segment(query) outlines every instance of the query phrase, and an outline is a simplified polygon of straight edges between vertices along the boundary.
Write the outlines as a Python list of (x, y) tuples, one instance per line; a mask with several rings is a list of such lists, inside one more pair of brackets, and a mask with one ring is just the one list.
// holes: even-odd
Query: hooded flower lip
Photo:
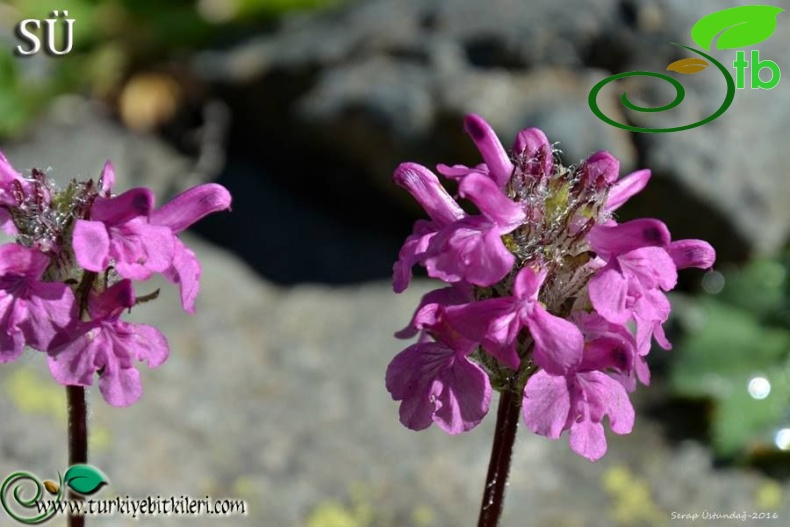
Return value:
[(613, 184), (609, 191), (608, 198), (605, 205), (605, 211), (610, 212), (615, 211), (632, 197), (643, 190), (646, 186), (651, 176), (651, 171), (647, 169), (643, 169), (632, 173)]
[(227, 189), (221, 185), (213, 183), (208, 183), (191, 188), (176, 196), (172, 200), (151, 212), (150, 219), (152, 224), (170, 228), (173, 234), (178, 234), (208, 215), (220, 211), (230, 210), (232, 199)]
[(471, 137), (480, 152), (493, 180), (501, 188), (506, 185), (513, 171), (513, 166), (508, 155), (490, 125), (478, 115), (470, 114), (464, 119), (464, 127), (466, 131)]
[(408, 191), (426, 212), (438, 229), (463, 218), (467, 215), (444, 188), (435, 174), (426, 168), (416, 163), (402, 163), (395, 171), (392, 181)]
[(169, 352), (165, 337), (154, 327), (142, 324), (132, 324), (121, 321), (119, 317), (122, 311), (133, 306), (136, 301), (130, 280), (123, 280), (91, 299), (90, 312), (95, 318), (88, 322), (80, 322), (72, 333), (61, 338), (49, 353), (49, 367), (54, 378), (63, 385), (92, 386), (94, 373), (99, 373), (99, 388), (105, 400), (111, 405), (120, 407), (129, 406), (138, 400), (143, 393), (139, 373), (135, 368), (133, 359), (144, 361), (150, 368), (156, 368), (166, 360)]
[(667, 251), (672, 259), (677, 269), (683, 269), (693, 267), (703, 269), (710, 269), (715, 261), (716, 255), (715, 251), (711, 245), (705, 241), (692, 239), (685, 239), (672, 242), (667, 246)]
[(411, 269), (414, 265), (424, 262), (431, 238), (441, 229), (465, 217), (466, 214), (439, 182), (438, 177), (426, 168), (415, 163), (402, 163), (395, 171), (393, 178), (394, 182), (408, 191), (423, 208), (431, 219), (430, 221), (421, 220), (416, 223), (412, 234), (408, 238), (400, 251), (398, 260), (393, 267), (393, 288), (395, 292), (401, 292), (406, 289), (411, 279)]

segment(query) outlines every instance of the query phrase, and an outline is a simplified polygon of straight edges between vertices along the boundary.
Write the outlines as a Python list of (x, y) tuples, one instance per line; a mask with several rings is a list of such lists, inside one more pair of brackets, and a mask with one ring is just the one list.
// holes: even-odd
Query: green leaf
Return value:
[(66, 472), (64, 476), (64, 483), (73, 490), (83, 495), (89, 495), (95, 493), (100, 487), (108, 482), (106, 476), (99, 470), (91, 465), (83, 464), (78, 464), (70, 467)]
[(706, 297), (697, 303), (698, 314), (694, 317), (701, 320), (699, 326), (685, 337), (675, 354), (671, 382), (677, 392), (691, 396), (717, 396), (721, 393), (719, 378), (728, 378), (746, 371), (769, 369), (784, 360), (790, 349), (790, 331), (762, 326), (750, 311), (728, 305)]
[(725, 273), (725, 287), (717, 296), (717, 300), (739, 307), (751, 313), (762, 320), (770, 318), (783, 308), (788, 271), (782, 264), (774, 260), (754, 260), (739, 270), (734, 270)]
[(724, 31), (716, 43), (716, 49), (731, 49), (755, 45), (769, 38), (776, 29), (776, 18), (784, 9), (773, 6), (755, 5), (753, 6), (740, 6), (722, 10), (708, 15), (699, 20), (692, 28), (691, 33), (692, 39), (705, 50), (710, 50), (715, 37)]

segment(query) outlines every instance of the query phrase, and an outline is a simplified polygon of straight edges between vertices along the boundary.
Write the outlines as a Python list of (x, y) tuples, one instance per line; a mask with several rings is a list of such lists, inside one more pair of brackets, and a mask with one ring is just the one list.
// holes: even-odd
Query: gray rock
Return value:
[[(715, 2), (598, 1), (594, 3), (520, 2), (509, 0), (482, 3), (468, 0), (372, 0), (347, 4), (335, 10), (289, 18), (277, 31), (249, 41), (230, 51), (205, 53), (195, 61), (195, 69), (227, 92), (237, 112), (256, 133), (321, 157), (323, 164), (349, 160), (376, 184), (397, 194), (389, 180), (393, 169), (400, 161), (476, 163), (479, 158), (460, 128), (464, 113), (481, 112), (507, 143), (522, 126), (543, 126), (571, 163), (598, 149), (609, 149), (623, 160), (623, 172), (648, 166), (656, 174), (650, 189), (623, 212), (623, 218), (648, 215), (664, 218), (676, 237), (707, 238), (718, 248), (721, 260), (741, 259), (752, 253), (768, 253), (780, 247), (790, 234), (790, 187), (784, 175), (787, 153), (777, 146), (790, 106), (788, 90), (739, 90), (734, 104), (721, 118), (700, 128), (669, 134), (632, 134), (601, 122), (590, 110), (586, 99), (592, 84), (613, 73), (638, 70), (662, 72), (671, 61), (694, 55), (670, 43), (692, 44), (689, 31), (700, 17), (723, 8)], [(675, 110), (660, 114), (642, 114), (620, 107), (619, 96), (626, 89), (634, 102), (653, 106), (665, 104), (675, 96), (672, 87), (655, 79), (632, 78), (605, 88), (599, 95), (600, 107), (613, 119), (643, 126), (677, 126), (709, 116), (723, 101), (724, 83), (714, 67), (696, 75), (679, 76), (687, 90), (686, 101)], [(758, 46), (764, 58), (787, 64), (790, 17), (782, 14), (775, 35)], [(732, 63), (732, 52), (714, 52), (728, 68)], [(354, 182), (337, 182), (353, 189)]]

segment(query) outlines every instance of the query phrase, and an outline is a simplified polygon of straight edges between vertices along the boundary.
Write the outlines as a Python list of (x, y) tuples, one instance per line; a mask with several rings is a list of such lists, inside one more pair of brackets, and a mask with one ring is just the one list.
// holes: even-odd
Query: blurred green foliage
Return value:
[(710, 398), (713, 402), (713, 412), (710, 418), (710, 439), (719, 457), (734, 459), (754, 451), (778, 447), (777, 434), (781, 429), (790, 428), (790, 383), (788, 377), (790, 356), (790, 253), (782, 258), (755, 260), (739, 269), (733, 268), (721, 274), (711, 272), (703, 283), (711, 293), (681, 305), (677, 313), (686, 334), (677, 344), (669, 385), (677, 396)]
[[(102, 98), (113, 93), (132, 71), (154, 67), (168, 60), (179, 60), (196, 50), (230, 41), (238, 36), (266, 29), (282, 15), (295, 11), (328, 7), (343, 0), (58, 0), (0, 0), (0, 18), (7, 41), (0, 40), (5, 50), (0, 56), (0, 138), (18, 134), (52, 97), (60, 93), (83, 92)], [(14, 32), (17, 24), (24, 19), (48, 20), (55, 9), (68, 12), (68, 18), (74, 19), (73, 52), (61, 57), (49, 57), (42, 51), (34, 57), (17, 57), (13, 52), (17, 45), (26, 43), (16, 39)], [(58, 22), (55, 31), (62, 32), (65, 24)]]

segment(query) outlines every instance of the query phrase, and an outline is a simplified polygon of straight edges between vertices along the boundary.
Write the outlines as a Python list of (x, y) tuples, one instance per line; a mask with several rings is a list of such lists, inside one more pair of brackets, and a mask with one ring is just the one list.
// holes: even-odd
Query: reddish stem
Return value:
[(506, 389), (501, 392), (497, 415), (496, 428), (483, 496), (478, 523), (478, 527), (497, 527), (503, 508), (506, 488), (511, 464), (513, 448), (520, 416), (521, 404), (521, 397), (511, 389)]

